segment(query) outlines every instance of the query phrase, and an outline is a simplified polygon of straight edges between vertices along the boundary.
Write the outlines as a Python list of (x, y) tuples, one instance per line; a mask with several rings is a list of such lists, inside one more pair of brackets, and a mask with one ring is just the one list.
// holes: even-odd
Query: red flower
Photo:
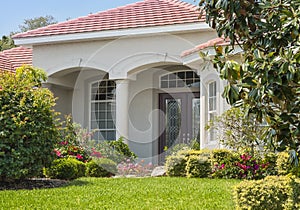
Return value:
[(68, 141), (63, 141), (59, 143), (62, 145), (68, 145)]
[(79, 154), (77, 154), (76, 158), (79, 159), (83, 159), (83, 156)]
[(61, 157), (61, 152), (57, 150), (54, 150), (54, 151), (58, 157)]

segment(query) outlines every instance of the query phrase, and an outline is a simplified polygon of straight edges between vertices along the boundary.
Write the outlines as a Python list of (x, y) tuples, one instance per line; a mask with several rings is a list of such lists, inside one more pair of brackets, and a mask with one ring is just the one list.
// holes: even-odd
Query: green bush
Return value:
[(53, 94), (48, 89), (42, 88), (42, 82), (46, 80), (46, 75), (44, 71), (28, 66), (24, 66), (17, 69), (15, 74), (5, 72), (0, 74), (0, 164), (0, 179), (20, 179), (33, 177), (39, 175), (42, 168), (51, 164), (53, 157), (53, 150), (58, 138), (58, 124), (56, 120), (57, 113), (53, 111), (55, 100)]
[(204, 156), (191, 155), (188, 159), (186, 165), (186, 176), (189, 178), (196, 178), (194, 177), (202, 178), (207, 177), (210, 175), (211, 171), (211, 164), (210, 159)]
[(94, 159), (86, 164), (86, 176), (93, 177), (111, 177), (111, 176), (116, 174), (117, 172), (117, 164), (113, 161), (109, 159), (105, 158), (100, 158), (98, 159)]
[(265, 209), (279, 210), (284, 209), (299, 209), (300, 205), (300, 181), (291, 177), (279, 176), (269, 176), (262, 180), (252, 181), (244, 181), (235, 186), (234, 191), (234, 197), (237, 209), (258, 209), (256, 210)]
[(293, 165), (291, 159), (290, 154), (288, 151), (279, 152), (277, 156), (276, 167), (279, 175), (283, 175), (292, 174), (297, 176), (298, 178), (300, 175), (300, 168), (299, 164), (298, 166)]
[(115, 141), (103, 141), (95, 144), (94, 148), (92, 149), (91, 156), (94, 157), (104, 157), (114, 161), (116, 163), (120, 163), (129, 159), (129, 160), (133, 160), (137, 158), (136, 154), (132, 152), (127, 144), (123, 142), (123, 138), (121, 136), (121, 138)]
[(227, 149), (214, 149), (213, 151), (212, 149), (211, 155), (212, 163), (215, 164), (222, 164), (226, 162), (232, 161), (233, 155), (232, 151)]
[(175, 155), (169, 156), (166, 158), (166, 165), (165, 163), (166, 171), (167, 176), (176, 177), (185, 177), (186, 175), (186, 167), (187, 159), (184, 155), (180, 155), (179, 154)]
[[(207, 170), (206, 165), (209, 164), (209, 169), (211, 172), (210, 161), (210, 150), (188, 150), (184, 149), (179, 151), (174, 155), (166, 157), (166, 174), (169, 176), (177, 176), (184, 177), (188, 175), (190, 177), (195, 177), (200, 174), (204, 173), (205, 175)], [(201, 162), (205, 160), (205, 164)], [(189, 160), (192, 156), (192, 160), (190, 161)], [(188, 166), (187, 163), (190, 162)], [(188, 169), (189, 171), (186, 170)]]
[(85, 164), (79, 161), (74, 158), (60, 158), (62, 159), (58, 159), (54, 160), (49, 168), (45, 168), (44, 172), (45, 176), (50, 178), (57, 179), (61, 179), (70, 180), (78, 178), (85, 175)]

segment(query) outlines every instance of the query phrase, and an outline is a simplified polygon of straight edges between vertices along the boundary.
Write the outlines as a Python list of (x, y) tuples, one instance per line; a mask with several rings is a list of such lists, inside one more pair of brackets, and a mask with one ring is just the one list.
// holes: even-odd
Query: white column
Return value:
[(121, 138), (119, 137), (124, 137), (125, 144), (126, 143), (128, 143), (129, 132), (128, 129), (129, 120), (128, 115), (129, 106), (128, 102), (129, 94), (129, 80), (116, 80), (116, 139)]

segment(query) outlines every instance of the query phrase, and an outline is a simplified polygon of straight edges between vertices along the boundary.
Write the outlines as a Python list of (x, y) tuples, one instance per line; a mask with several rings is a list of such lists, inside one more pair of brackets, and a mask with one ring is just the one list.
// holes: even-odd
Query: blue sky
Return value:
[[(64, 21), (68, 18), (75, 18), (93, 13), (115, 7), (120, 6), (136, 2), (141, 0), (41, 0), (28, 0), (12, 1), (9, 0), (1, 2), (0, 23), (0, 36), (6, 35), (19, 30), (18, 26), (22, 24), (25, 19), (33, 18), (42, 16), (51, 15), (58, 21), (60, 22)], [(195, 5), (197, 4), (193, 0), (183, 0)]]

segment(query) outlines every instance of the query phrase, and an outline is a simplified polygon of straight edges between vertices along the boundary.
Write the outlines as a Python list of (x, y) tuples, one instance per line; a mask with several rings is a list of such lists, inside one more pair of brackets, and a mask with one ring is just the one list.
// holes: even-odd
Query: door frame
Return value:
[[(165, 124), (165, 108), (166, 110), (165, 103), (165, 99), (172, 98), (176, 99), (177, 98), (181, 98), (178, 96), (184, 96), (188, 104), (184, 104), (186, 112), (189, 108), (192, 108), (192, 99), (196, 98), (200, 98), (200, 91), (194, 91), (192, 92), (184, 92), (164, 93), (159, 93), (158, 96), (158, 101), (160, 113), (159, 116), (159, 129), (158, 150), (158, 154), (160, 157), (160, 161), (161, 163), (164, 159), (164, 154), (163, 156), (165, 145), (166, 147), (166, 141), (165, 137), (166, 133)], [(188, 113), (189, 116), (186, 115), (183, 120), (187, 122), (185, 122), (181, 123), (181, 125), (184, 123), (186, 127), (185, 129), (188, 130), (192, 130), (192, 111)], [(180, 137), (178, 138), (183, 138), (180, 130)]]

